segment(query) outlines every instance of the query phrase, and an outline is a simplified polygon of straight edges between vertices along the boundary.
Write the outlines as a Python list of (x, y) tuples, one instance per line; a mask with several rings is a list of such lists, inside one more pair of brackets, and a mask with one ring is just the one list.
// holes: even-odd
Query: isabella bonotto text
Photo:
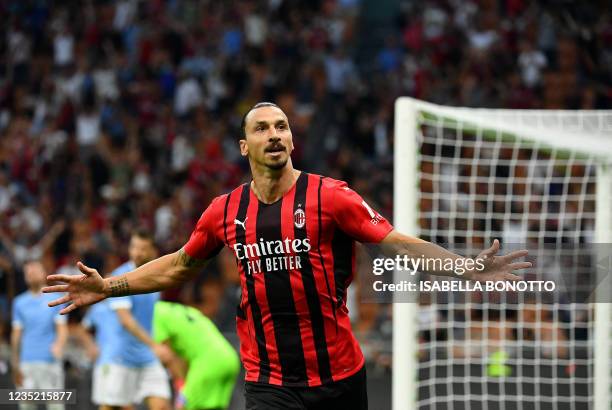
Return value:
[(386, 283), (382, 281), (373, 281), (373, 291), (380, 292), (433, 292), (437, 291), (450, 292), (492, 291), (509, 292), (554, 292), (556, 289), (556, 284), (552, 281), (490, 281), (480, 282), (453, 280), (421, 281), (417, 282), (405, 280), (391, 283)]

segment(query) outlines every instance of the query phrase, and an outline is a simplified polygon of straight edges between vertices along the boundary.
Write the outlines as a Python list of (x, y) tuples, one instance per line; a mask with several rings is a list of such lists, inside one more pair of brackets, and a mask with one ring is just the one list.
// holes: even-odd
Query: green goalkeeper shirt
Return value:
[(185, 305), (162, 301), (155, 303), (153, 323), (153, 339), (158, 343), (168, 342), (173, 350), (187, 362), (202, 358), (217, 362), (225, 357), (235, 357), (236, 353), (234, 349), (217, 328), (213, 322), (196, 309)]

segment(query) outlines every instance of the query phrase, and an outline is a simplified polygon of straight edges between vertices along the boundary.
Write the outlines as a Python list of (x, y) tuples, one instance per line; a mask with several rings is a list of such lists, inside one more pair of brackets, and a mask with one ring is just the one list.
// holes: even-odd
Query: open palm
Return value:
[(57, 281), (66, 283), (64, 284), (48, 286), (43, 288), (41, 292), (48, 293), (54, 293), (59, 292), (67, 294), (50, 302), (49, 305), (51, 307), (67, 303), (71, 303), (60, 311), (60, 314), (66, 314), (79, 307), (90, 305), (98, 302), (106, 298), (105, 288), (105, 284), (103, 279), (96, 269), (90, 268), (78, 261), (77, 266), (81, 272), (81, 275), (52, 274), (47, 276), (47, 282), (53, 282)]
[(523, 279), (512, 273), (513, 271), (528, 268), (532, 266), (531, 262), (514, 261), (529, 254), (527, 250), (520, 250), (512, 252), (506, 255), (496, 256), (496, 254), (499, 250), (500, 246), (499, 240), (495, 239), (491, 247), (481, 252), (476, 259), (481, 259), (485, 269), (479, 270), (477, 269), (473, 270), (469, 278), (480, 282), (491, 281), (517, 281)]

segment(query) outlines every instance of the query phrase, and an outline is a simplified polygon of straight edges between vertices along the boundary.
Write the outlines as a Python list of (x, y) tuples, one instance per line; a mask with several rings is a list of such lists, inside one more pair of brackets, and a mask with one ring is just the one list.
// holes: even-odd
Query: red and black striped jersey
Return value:
[(364, 363), (363, 355), (352, 332), (346, 304), (347, 286), (352, 282), (355, 265), (354, 241), (378, 243), (393, 229), (388, 221), (371, 209), (363, 199), (343, 182), (329, 178), (302, 172), (291, 189), (276, 203), (263, 204), (246, 183), (228, 194), (216, 197), (202, 215), (183, 250), (193, 258), (205, 259), (214, 255), (225, 245), (234, 252), (239, 267), (242, 295), (237, 311), (237, 328), (241, 346), (240, 351), (248, 381), (290, 386), (316, 386), (349, 377), (360, 369)]

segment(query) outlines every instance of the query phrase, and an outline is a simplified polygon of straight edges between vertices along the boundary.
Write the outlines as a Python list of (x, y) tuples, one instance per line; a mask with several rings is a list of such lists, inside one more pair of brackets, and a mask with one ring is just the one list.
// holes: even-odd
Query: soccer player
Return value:
[[(25, 263), (23, 270), (28, 290), (14, 299), (12, 309), (12, 332), (11, 336), (13, 380), (16, 387), (26, 389), (64, 389), (64, 373), (62, 365), (63, 352), (67, 339), (67, 323), (66, 316), (60, 316), (58, 308), (50, 309), (47, 305), (53, 298), (40, 292), (46, 281), (46, 270), (40, 261), (32, 261)], [(29, 410), (37, 408), (37, 404), (20, 404), (20, 410)], [(63, 410), (65, 405), (59, 404), (49, 404), (47, 410)]]
[[(226, 409), (229, 405), (240, 366), (238, 356), (234, 349), (213, 323), (197, 309), (180, 304), (161, 301), (155, 304), (153, 327), (153, 337), (158, 344), (154, 349), (165, 365), (170, 369), (174, 379), (183, 385), (178, 393), (177, 407), (193, 410), (216, 410)], [(180, 364), (181, 360), (186, 362), (189, 367), (185, 378)]]
[[(125, 406), (145, 401), (150, 410), (169, 410), (171, 393), (167, 373), (152, 350), (154, 343), (151, 336), (154, 306), (159, 299), (159, 292), (145, 294), (127, 296), (111, 299), (109, 305), (116, 313), (120, 326), (117, 343), (121, 346), (117, 360), (109, 364), (107, 376), (111, 382), (103, 395), (103, 404), (117, 406)], [(157, 255), (157, 250), (152, 235), (144, 230), (137, 230), (131, 236), (128, 251), (130, 260), (119, 267), (111, 273), (111, 277), (118, 276), (135, 269), (154, 259)]]
[[(234, 252), (240, 271), (242, 294), (236, 316), (242, 362), (246, 371), (245, 395), (247, 409), (367, 409), (366, 379), (363, 355), (351, 329), (346, 302), (346, 293), (354, 272), (354, 241), (391, 244), (405, 254), (428, 258), (464, 259), (437, 246), (398, 232), (343, 182), (293, 169), (290, 155), (294, 145), (288, 118), (279, 107), (271, 103), (258, 103), (243, 117), (240, 151), (249, 161), (253, 180), (214, 200), (203, 213), (187, 243), (178, 251), (161, 257), (124, 275), (103, 280), (96, 270), (79, 263), (80, 277), (53, 275), (48, 279), (63, 281), (67, 284), (47, 287), (46, 292), (69, 292), (50, 304), (72, 303), (61, 311), (67, 313), (80, 306), (91, 304), (111, 296), (157, 291), (180, 284), (197, 274), (202, 266), (226, 245)], [(512, 262), (527, 251), (517, 251), (505, 256), (494, 256), (499, 248), (498, 240), (478, 257), (487, 259), (482, 270), (465, 272), (463, 278), (479, 280), (518, 280), (511, 271), (531, 266), (526, 262)], [(454, 271), (426, 271), (441, 275), (455, 276)]]
[[(82, 343), (91, 357), (96, 359), (93, 371), (92, 390), (92, 402), (99, 406), (99, 410), (112, 410), (120, 407), (107, 404), (108, 397), (111, 396), (117, 382), (111, 377), (115, 374), (111, 370), (112, 365), (120, 363), (121, 351), (120, 337), (121, 327), (116, 314), (110, 307), (109, 299), (92, 306), (87, 312), (81, 322), (81, 326), (76, 326), (70, 330)], [(95, 343), (88, 331), (95, 328)], [(133, 406), (121, 406), (122, 410), (131, 410)]]

